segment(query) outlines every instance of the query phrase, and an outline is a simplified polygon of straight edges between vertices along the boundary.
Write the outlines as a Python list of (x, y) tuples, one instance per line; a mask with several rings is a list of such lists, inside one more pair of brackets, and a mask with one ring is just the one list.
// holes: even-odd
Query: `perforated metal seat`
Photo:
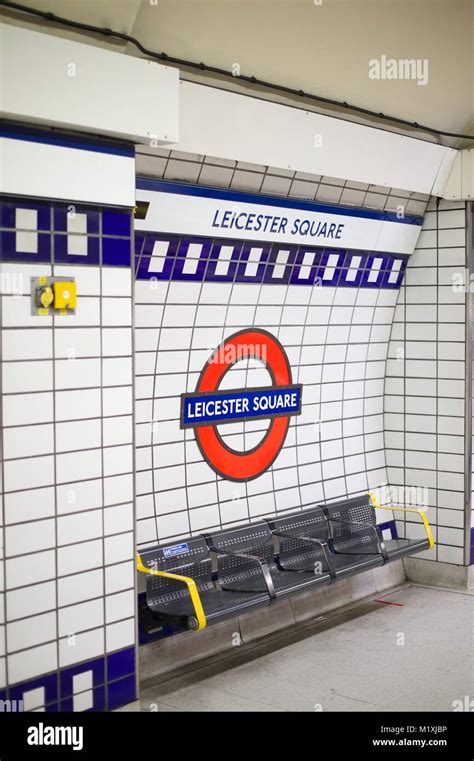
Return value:
[(274, 600), (349, 576), (433, 546), (433, 540), (425, 514), (414, 509), (387, 508), (415, 514), (422, 518), (428, 537), (422, 540), (395, 539), (385, 541), (376, 522), (376, 516), (371, 494), (318, 506), (252, 524), (182, 540), (179, 545), (165, 545), (145, 550), (138, 558), (138, 569), (147, 574), (146, 603), (140, 607), (140, 622), (147, 632), (165, 623), (175, 629), (189, 628), (198, 629), (210, 622), (235, 616), (252, 608), (270, 605)]

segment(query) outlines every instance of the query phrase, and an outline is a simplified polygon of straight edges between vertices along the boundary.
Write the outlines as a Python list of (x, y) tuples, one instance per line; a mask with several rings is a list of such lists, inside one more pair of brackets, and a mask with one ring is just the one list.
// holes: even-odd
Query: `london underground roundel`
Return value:
[[(196, 440), (204, 458), (213, 470), (227, 480), (246, 481), (256, 478), (268, 469), (280, 452), (287, 434), (291, 416), (301, 414), (302, 385), (292, 383), (291, 369), (285, 351), (275, 336), (262, 329), (250, 328), (233, 334), (217, 347), (204, 366), (199, 378), (195, 392), (181, 395), (181, 428), (194, 428)], [(269, 419), (269, 426), (262, 440), (254, 447), (246, 451), (237, 451), (226, 445), (217, 427), (225, 424), (256, 419)], [(235, 363), (253, 358), (259, 360), (269, 373), (272, 383), (268, 386), (221, 390), (220, 386), (226, 374)]]

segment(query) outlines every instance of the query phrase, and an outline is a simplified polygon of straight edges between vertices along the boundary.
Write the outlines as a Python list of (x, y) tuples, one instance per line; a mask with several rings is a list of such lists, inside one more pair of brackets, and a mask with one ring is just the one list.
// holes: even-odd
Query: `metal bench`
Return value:
[[(146, 633), (167, 624), (172, 630), (201, 629), (217, 620), (234, 617), (251, 609), (271, 605), (275, 600), (315, 588), (432, 547), (434, 540), (425, 513), (415, 508), (380, 507), (373, 494), (365, 495), (311, 508), (227, 530), (215, 531), (183, 540), (178, 544), (159, 545), (137, 553), (137, 569), (147, 575), (146, 598), (139, 611), (140, 623)], [(423, 523), (426, 536), (419, 540), (399, 539), (384, 540), (376, 521), (375, 508), (417, 515)]]

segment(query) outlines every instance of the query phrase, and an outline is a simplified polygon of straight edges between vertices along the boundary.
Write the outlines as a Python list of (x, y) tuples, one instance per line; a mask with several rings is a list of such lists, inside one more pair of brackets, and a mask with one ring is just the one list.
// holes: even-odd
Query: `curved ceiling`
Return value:
[[(128, 32), (138, 38), (145, 46), (177, 57), (200, 61), (228, 69), (239, 64), (241, 72), (331, 98), (347, 101), (378, 112), (384, 112), (453, 132), (474, 133), (474, 0), (26, 0), (25, 4), (71, 18)], [(370, 61), (418, 59), (419, 78), (427, 84), (420, 84), (414, 79), (374, 79), (369, 76)], [(130, 54), (141, 55), (134, 47), (87, 37), (89, 42), (121, 49)], [(54, 26), (48, 32), (86, 41), (83, 34)], [(183, 77), (209, 82), (209, 77), (184, 70)], [(220, 86), (248, 92), (235, 79)], [(12, 23), (36, 24), (9, 13)], [(460, 147), (462, 143), (443, 138), (442, 142)], [(285, 102), (295, 102), (275, 95), (264, 96)], [(325, 110), (311, 104), (315, 110)]]

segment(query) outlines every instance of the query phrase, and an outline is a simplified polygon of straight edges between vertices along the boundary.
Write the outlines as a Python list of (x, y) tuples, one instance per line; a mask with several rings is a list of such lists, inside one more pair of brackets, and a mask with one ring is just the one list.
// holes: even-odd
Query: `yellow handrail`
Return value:
[(147, 574), (154, 575), (175, 580), (183, 583), (187, 586), (195, 612), (195, 616), (198, 623), (197, 630), (204, 629), (207, 624), (198, 589), (194, 580), (190, 577), (149, 568), (144, 566), (139, 552), (137, 550), (136, 557), (137, 571)]
[(374, 507), (381, 510), (389, 510), (407, 513), (415, 513), (420, 516), (421, 516), (429, 542), (429, 549), (434, 547), (435, 543), (429, 522), (425, 513), (423, 510), (416, 508), (407, 508), (388, 506), (381, 506), (372, 492), (368, 493)]

